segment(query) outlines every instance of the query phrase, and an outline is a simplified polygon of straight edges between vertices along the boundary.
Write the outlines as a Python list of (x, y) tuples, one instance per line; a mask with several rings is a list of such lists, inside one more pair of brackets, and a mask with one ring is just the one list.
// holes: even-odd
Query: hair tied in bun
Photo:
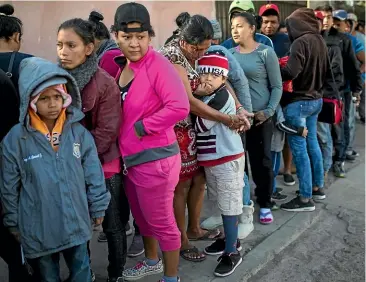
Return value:
[(14, 13), (14, 9), (12, 5), (8, 4), (5, 4), (0, 6), (0, 15), (9, 16), (13, 15)]
[(89, 21), (91, 21), (97, 23), (104, 20), (104, 18), (102, 14), (96, 11), (92, 11), (89, 16)]

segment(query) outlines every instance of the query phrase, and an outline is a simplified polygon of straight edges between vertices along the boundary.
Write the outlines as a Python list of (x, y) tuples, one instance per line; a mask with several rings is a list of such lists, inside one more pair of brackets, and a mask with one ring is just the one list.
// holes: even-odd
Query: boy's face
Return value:
[(61, 112), (63, 104), (63, 100), (62, 96), (57, 90), (53, 89), (50, 89), (41, 94), (41, 95), (37, 101), (36, 105), (38, 114), (41, 118), (43, 120), (56, 120)]
[(225, 84), (226, 79), (224, 76), (211, 73), (206, 73), (208, 74), (201, 74), (200, 77), (200, 82), (203, 84), (208, 84), (214, 90), (218, 89), (224, 82)]
[(333, 22), (333, 27), (337, 29), (338, 31), (343, 33), (347, 32), (347, 30), (349, 27), (347, 23), (345, 22), (347, 21), (342, 21), (338, 19), (335, 19), (334, 17)]

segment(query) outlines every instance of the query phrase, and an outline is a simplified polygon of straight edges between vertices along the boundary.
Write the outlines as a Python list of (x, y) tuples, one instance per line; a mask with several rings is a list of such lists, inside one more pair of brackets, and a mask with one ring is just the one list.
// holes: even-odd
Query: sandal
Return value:
[(203, 236), (196, 238), (187, 238), (191, 241), (214, 241), (219, 238), (220, 238), (222, 234), (221, 234), (220, 230), (216, 229), (211, 230), (203, 229), (201, 230), (207, 231)]
[(270, 224), (273, 222), (273, 216), (270, 209), (260, 209), (260, 223), (265, 225)]
[[(184, 259), (188, 261), (195, 262), (201, 262), (205, 260), (206, 258), (205, 254), (204, 253), (199, 251), (196, 247), (193, 246), (193, 247), (183, 250), (180, 251), (180, 256)], [(196, 254), (196, 256), (194, 257), (189, 256), (192, 254)]]

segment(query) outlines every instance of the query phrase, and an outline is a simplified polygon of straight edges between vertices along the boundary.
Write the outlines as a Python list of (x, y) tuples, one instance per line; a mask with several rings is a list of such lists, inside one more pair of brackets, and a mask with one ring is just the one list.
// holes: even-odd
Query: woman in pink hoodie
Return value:
[[(174, 191), (179, 179), (179, 175), (181, 167), (181, 158), (178, 144), (174, 130), (174, 126), (177, 122), (186, 118), (189, 112), (189, 104), (184, 86), (178, 74), (168, 60), (149, 46), (154, 32), (150, 24), (150, 17), (148, 11), (143, 5), (136, 3), (128, 3), (122, 5), (117, 9), (113, 28), (119, 45), (124, 56), (115, 59), (121, 67), (121, 72), (116, 79), (121, 90), (122, 100), (122, 122), (119, 140), (120, 148), (124, 163), (125, 187), (132, 213), (143, 237), (146, 258), (131, 269), (126, 269), (123, 274), (123, 278), (127, 281), (134, 280), (153, 274), (164, 272), (164, 278), (159, 281), (172, 282), (180, 281), (177, 275), (181, 242), (180, 233), (175, 220), (173, 208)], [(158, 242), (163, 253), (164, 265), (158, 255)]]

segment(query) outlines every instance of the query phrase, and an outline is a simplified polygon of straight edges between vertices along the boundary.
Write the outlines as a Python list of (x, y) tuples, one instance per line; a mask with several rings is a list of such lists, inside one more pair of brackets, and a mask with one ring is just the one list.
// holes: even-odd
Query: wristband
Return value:
[(240, 104), (239, 103), (236, 107), (237, 111), (240, 107), (244, 107)]
[(239, 108), (238, 106), (236, 111), (237, 113), (242, 109), (244, 109), (244, 107), (240, 105)]

